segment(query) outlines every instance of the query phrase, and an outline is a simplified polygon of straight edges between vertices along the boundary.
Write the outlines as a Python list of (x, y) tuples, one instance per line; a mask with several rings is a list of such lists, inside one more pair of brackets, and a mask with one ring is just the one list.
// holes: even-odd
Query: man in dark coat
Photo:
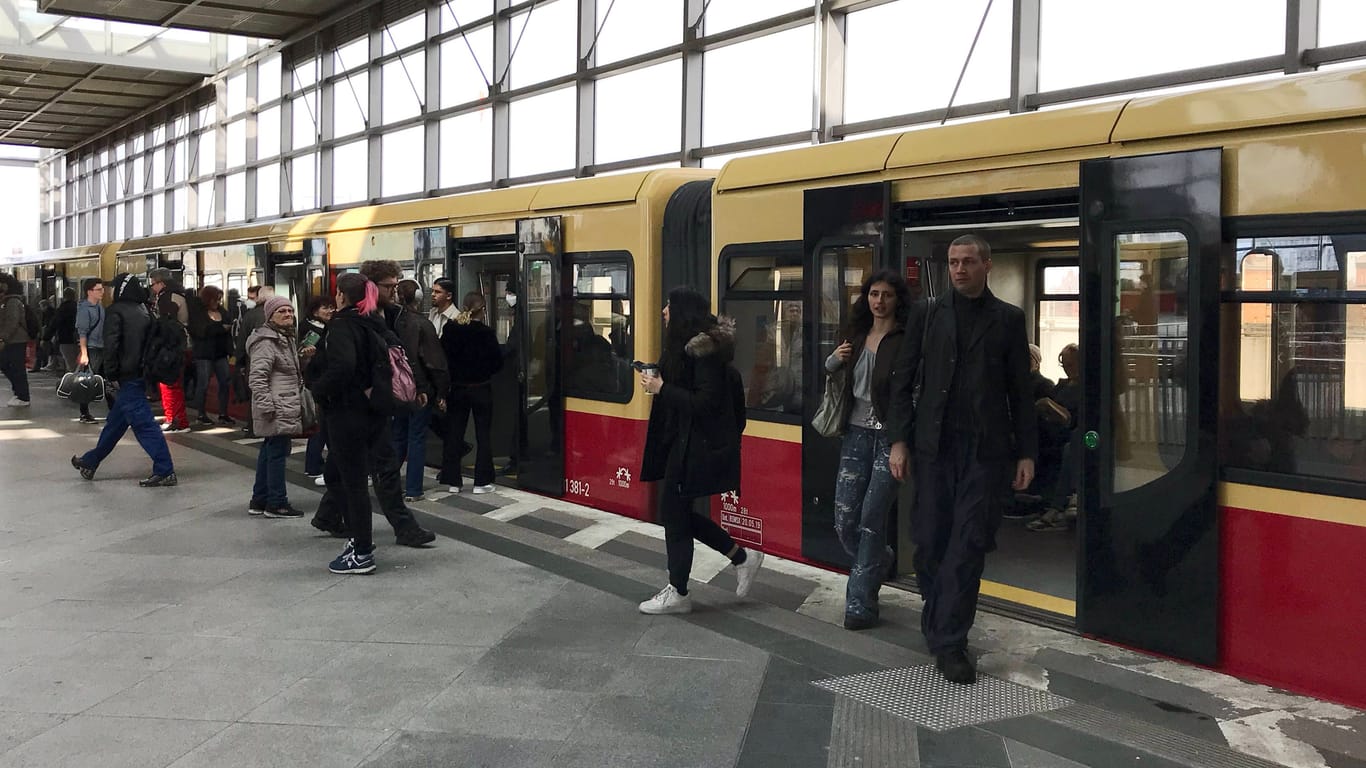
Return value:
[[(954, 289), (941, 300), (915, 308), (899, 353), (892, 386), (891, 469), (897, 479), (906, 478), (912, 447), (915, 455), (917, 502), (911, 521), (913, 563), (924, 600), (921, 627), (940, 672), (952, 683), (975, 683), (975, 665), (967, 653), (967, 635), (973, 623), (986, 554), (994, 549), (1007, 486), (1021, 491), (1032, 482), (1037, 451), (1037, 428), (1030, 384), (1028, 342), (1023, 311), (996, 298), (986, 286), (991, 265), (990, 246), (978, 236), (965, 235), (954, 240), (948, 250), (949, 273)], [(919, 382), (918, 404), (913, 392)]]

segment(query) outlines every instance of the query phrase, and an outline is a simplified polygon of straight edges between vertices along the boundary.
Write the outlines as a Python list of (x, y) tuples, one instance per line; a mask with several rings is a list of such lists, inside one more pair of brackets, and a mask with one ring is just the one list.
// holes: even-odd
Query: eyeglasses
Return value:
[(377, 287), (391, 292), (397, 289), (397, 282), (393, 282), (391, 283), (377, 283)]

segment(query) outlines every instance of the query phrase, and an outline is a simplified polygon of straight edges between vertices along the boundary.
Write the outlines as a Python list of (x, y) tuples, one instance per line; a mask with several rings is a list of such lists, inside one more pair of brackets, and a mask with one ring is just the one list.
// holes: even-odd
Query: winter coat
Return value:
[[(904, 326), (897, 325), (883, 337), (877, 350), (870, 385), (871, 400), (875, 417), (884, 424), (890, 420), (891, 406), (891, 389), (894, 367), (905, 333)], [(848, 362), (841, 365), (844, 370), (845, 405), (839, 424), (847, 424), (855, 404), (853, 370), (863, 352), (867, 337), (867, 333), (852, 339), (852, 351)]]
[(116, 279), (114, 286), (114, 302), (106, 311), (104, 323), (104, 353), (102, 374), (108, 380), (120, 382), (143, 378), (143, 354), (146, 336), (153, 320), (150, 310), (146, 307), (147, 294), (137, 278), (123, 276), (124, 280)]
[(393, 335), (378, 317), (361, 315), (354, 307), (347, 307), (337, 312), (327, 326), (327, 332), (307, 368), (305, 380), (318, 403), (325, 411), (332, 412), (348, 409), (369, 409), (371, 403), (365, 391), (373, 386), (373, 367), (376, 361), (376, 356), (383, 353), (375, 336), (386, 338)]
[(648, 426), (640, 478), (645, 481), (664, 480), (676, 485), (670, 491), (685, 497), (700, 497), (740, 489), (740, 431), (736, 419), (735, 401), (728, 385), (727, 368), (734, 356), (734, 322), (723, 319), (709, 329), (696, 335), (686, 344), (681, 371), (672, 381), (666, 378), (660, 391), (654, 396)]
[(78, 343), (76, 328), (77, 304), (75, 299), (64, 301), (58, 306), (51, 325), (45, 332), (45, 338), (55, 338), (57, 345)]
[(503, 366), (503, 357), (495, 333), (490, 327), (477, 320), (471, 320), (467, 323), (446, 322), (440, 341), (444, 347), (452, 388), (487, 383)]
[(303, 430), (300, 396), (301, 372), (299, 359), (294, 341), (267, 324), (253, 331), (247, 342), (250, 363), (248, 377), (252, 398), (251, 407), (253, 428), (256, 434), (263, 437), (302, 434)]
[(31, 340), (25, 326), (25, 320), (26, 304), (19, 295), (7, 295), (0, 303), (0, 339), (7, 344), (24, 344)]
[(396, 306), (385, 309), (387, 323), (399, 338), (412, 369), (417, 391), (433, 400), (444, 397), (449, 387), (449, 379), (446, 356), (433, 324), (421, 314)]

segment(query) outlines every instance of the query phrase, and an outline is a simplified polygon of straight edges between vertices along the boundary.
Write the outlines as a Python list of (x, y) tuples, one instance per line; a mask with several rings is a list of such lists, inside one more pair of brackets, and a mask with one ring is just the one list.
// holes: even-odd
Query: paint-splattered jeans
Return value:
[(882, 580), (892, 564), (892, 552), (886, 545), (888, 512), (896, 497), (897, 486), (889, 467), (890, 444), (885, 430), (875, 430), (848, 425), (843, 439), (835, 495), (835, 529), (843, 547), (853, 559), (846, 594), (846, 617), (876, 618), (878, 614), (877, 596)]

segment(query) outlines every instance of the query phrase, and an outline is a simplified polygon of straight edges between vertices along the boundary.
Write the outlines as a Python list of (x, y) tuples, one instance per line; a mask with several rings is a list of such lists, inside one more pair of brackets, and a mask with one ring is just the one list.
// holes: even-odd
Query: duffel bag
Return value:
[(65, 373), (58, 384), (56, 393), (61, 397), (73, 401), (80, 405), (85, 405), (103, 399), (105, 395), (105, 382), (102, 376), (92, 372), (88, 366), (78, 366), (77, 371)]

